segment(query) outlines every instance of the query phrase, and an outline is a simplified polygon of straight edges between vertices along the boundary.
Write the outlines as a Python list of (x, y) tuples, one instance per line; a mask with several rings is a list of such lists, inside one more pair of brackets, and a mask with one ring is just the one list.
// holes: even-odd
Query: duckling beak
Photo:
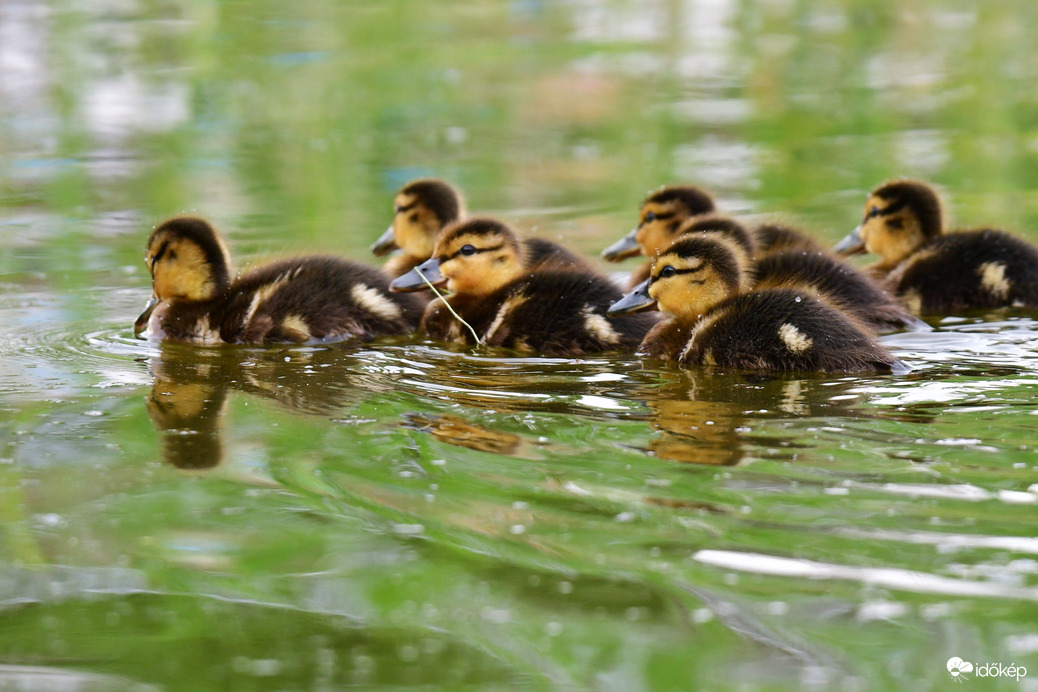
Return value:
[(369, 248), (372, 253), (376, 256), (382, 256), (397, 248), (393, 227), (391, 224), (390, 226)]
[(622, 315), (655, 308), (656, 302), (649, 294), (650, 279), (646, 279), (623, 297), (608, 308), (607, 315), (613, 316)]
[(833, 247), (833, 251), (839, 254), (849, 256), (866, 252), (864, 240), (861, 235), (861, 225), (857, 228), (841, 240)]
[(427, 288), (426, 278), (433, 286), (441, 286), (448, 281), (439, 271), (439, 259), (431, 258), (422, 264), (392, 281), (389, 287), (392, 292), (411, 292)]
[(612, 262), (618, 262), (629, 257), (641, 254), (641, 249), (636, 239), (637, 228), (627, 234), (622, 238), (602, 251), (601, 255), (603, 259)]
[(143, 312), (136, 319), (134, 323), (134, 334), (135, 338), (140, 337), (141, 333), (147, 329), (149, 320), (152, 313), (159, 302), (158, 298), (154, 296), (147, 303)]

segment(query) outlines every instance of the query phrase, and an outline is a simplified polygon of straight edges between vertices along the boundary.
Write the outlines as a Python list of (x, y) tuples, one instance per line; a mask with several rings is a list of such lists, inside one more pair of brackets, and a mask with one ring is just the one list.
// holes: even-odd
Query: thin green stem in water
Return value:
[(441, 302), (445, 305), (452, 315), (462, 323), (470, 332), (473, 336), (477, 344), (481, 345), (485, 345), (476, 332), (453, 308), (446, 300), (445, 298), (421, 271), (416, 268), (416, 270), (426, 284), (434, 293)]

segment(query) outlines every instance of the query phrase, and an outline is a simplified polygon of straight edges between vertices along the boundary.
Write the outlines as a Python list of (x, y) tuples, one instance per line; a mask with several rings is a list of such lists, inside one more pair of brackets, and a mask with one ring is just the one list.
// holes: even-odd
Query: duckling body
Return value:
[(245, 272), (232, 281), (230, 277), (230, 257), (222, 240), (205, 220), (193, 217), (175, 217), (158, 226), (149, 237), (146, 261), (153, 278), (154, 300), (134, 324), (137, 335), (147, 329), (155, 338), (203, 344), (224, 343), (315, 343), (407, 333), (413, 330), (424, 306), (421, 300), (388, 292), (388, 281), (378, 270), (329, 256), (309, 256), (280, 261)]
[(749, 283), (740, 251), (729, 241), (715, 235), (683, 236), (654, 261), (650, 281), (640, 296), (632, 292), (613, 308), (613, 312), (643, 309), (656, 304), (672, 318), (651, 329), (638, 349), (641, 353), (686, 365), (703, 365), (759, 372), (889, 372), (900, 363), (882, 347), (854, 320), (810, 290), (787, 288), (748, 289)]
[[(437, 179), (420, 179), (407, 184), (397, 194), (394, 200), (394, 218), (389, 228), (370, 248), (375, 255), (380, 256), (399, 249), (383, 266), (383, 271), (392, 278), (400, 277), (432, 257), (434, 247), (439, 236), (448, 225), (459, 221), (465, 216), (465, 204), (460, 192), (447, 182)], [(536, 269), (544, 267), (567, 268), (576, 267), (593, 270), (586, 261), (559, 244), (542, 238), (529, 238), (522, 240), (529, 269)]]
[(889, 372), (897, 361), (843, 313), (814, 294), (789, 288), (756, 290), (728, 298), (703, 315), (677, 358), (679, 363), (689, 365), (709, 365), (740, 370), (796, 372)]
[(823, 248), (805, 232), (801, 230), (782, 223), (767, 222), (753, 228), (752, 233), (757, 246), (758, 256), (766, 256), (773, 253), (793, 250), (811, 252), (822, 252)]
[[(551, 356), (571, 356), (617, 349), (634, 349), (656, 320), (652, 316), (639, 315), (608, 317), (605, 310), (623, 294), (603, 276), (577, 269), (529, 269), (522, 258), (523, 247), (514, 232), (505, 225), (492, 219), (476, 218), (450, 227), (438, 241), (435, 257), (418, 269), (434, 284), (445, 284), (453, 294), (446, 301), (472, 328), (481, 341), (488, 345), (536, 352)], [(431, 338), (462, 343), (473, 343), (475, 338), (440, 301), (434, 301), (427, 308), (420, 324), (420, 331)], [(407, 277), (401, 277), (393, 286), (415, 284)]]
[(949, 314), (967, 310), (1012, 307), (1038, 308), (1038, 247), (1001, 230), (983, 229), (944, 233), (940, 201), (931, 187), (919, 181), (901, 180), (884, 184), (872, 192), (867, 201), (863, 224), (837, 245), (835, 250), (848, 254), (868, 251), (879, 255), (881, 260), (870, 269), (885, 280), (890, 290), (918, 314)]
[[(763, 233), (751, 233), (734, 219), (712, 215), (689, 220), (681, 228), (681, 237), (703, 233), (713, 233), (730, 240), (741, 253), (740, 262), (747, 267), (747, 278), (753, 288), (801, 288), (821, 294), (830, 302), (852, 315), (874, 331), (888, 331), (907, 328), (930, 329), (916, 318), (875, 281), (856, 268), (820, 249), (810, 249), (814, 243), (805, 235), (786, 226), (768, 225)], [(765, 252), (757, 242), (762, 236), (769, 245)]]
[(913, 315), (878, 284), (861, 271), (823, 251), (785, 250), (766, 255), (754, 262), (749, 272), (751, 281), (755, 288), (808, 288), (824, 296), (832, 303), (854, 316), (873, 331), (882, 332), (908, 328), (923, 330), (930, 328)]

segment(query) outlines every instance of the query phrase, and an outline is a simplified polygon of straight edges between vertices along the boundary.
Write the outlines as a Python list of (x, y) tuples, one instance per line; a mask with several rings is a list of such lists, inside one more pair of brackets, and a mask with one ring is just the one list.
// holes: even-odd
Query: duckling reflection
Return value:
[(473, 424), (458, 416), (446, 414), (438, 415), (419, 413), (404, 414), (405, 426), (431, 434), (437, 439), (446, 443), (479, 451), (516, 456), (524, 446), (524, 441), (520, 436)]
[(225, 453), (221, 439), (225, 411), (231, 389), (268, 399), (295, 413), (325, 415), (338, 410), (351, 401), (389, 387), (353, 373), (348, 348), (266, 350), (252, 349), (202, 349), (171, 343), (161, 345), (159, 356), (148, 364), (154, 378), (151, 392), (146, 400), (146, 409), (155, 426), (163, 433), (163, 458), (168, 464), (185, 469), (210, 469), (220, 464)]
[(764, 420), (777, 419), (851, 417), (878, 418), (877, 412), (858, 410), (856, 397), (848, 395), (846, 391), (860, 385), (860, 381), (835, 382), (829, 378), (803, 378), (787, 375), (726, 374), (718, 373), (707, 376), (691, 371), (665, 371), (668, 382), (645, 395), (651, 411), (650, 423), (658, 434), (650, 442), (647, 449), (659, 457), (685, 463), (724, 466), (737, 465), (747, 456), (760, 456), (753, 452), (754, 447), (767, 447), (767, 458), (784, 458), (793, 461), (803, 444), (801, 435), (763, 437), (753, 428)]
[(649, 442), (648, 449), (658, 457), (680, 462), (706, 465), (729, 466), (738, 464), (745, 455), (739, 431), (745, 423), (744, 408), (727, 396), (731, 391), (729, 387), (716, 386), (716, 378), (709, 379), (710, 387), (701, 387), (692, 373), (674, 373), (674, 379), (656, 391), (646, 400), (652, 412), (650, 425), (660, 433)]

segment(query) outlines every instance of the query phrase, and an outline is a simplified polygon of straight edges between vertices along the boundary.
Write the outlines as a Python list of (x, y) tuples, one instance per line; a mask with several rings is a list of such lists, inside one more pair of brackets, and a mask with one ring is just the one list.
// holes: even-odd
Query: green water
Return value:
[(948, 658), (1028, 666), (1024, 679), (966, 679), (970, 689), (1038, 689), (1038, 324), (1034, 315), (1002, 313), (947, 318), (932, 332), (882, 337), (915, 370), (900, 377), (768, 378), (651, 367), (634, 357), (539, 360), (405, 339), (333, 348), (190, 348), (135, 341), (130, 326), (150, 293), (142, 246), (153, 224), (189, 210), (216, 222), (242, 263), (294, 252), (334, 252), (374, 262), (365, 249), (389, 224), (394, 190), (420, 174), (447, 177), (465, 190), (470, 209), (497, 214), (527, 233), (561, 239), (590, 257), (629, 229), (647, 189), (685, 180), (708, 186), (728, 210), (744, 214), (782, 213), (832, 243), (859, 221), (866, 191), (889, 176), (913, 175), (939, 183), (955, 223), (1006, 227), (1038, 241), (1038, 51), (1029, 33), (1038, 19), (1034, 2), (770, 2), (538, 2), (72, 2), (12, 0), (0, 10), (0, 690), (326, 690), (346, 688), (677, 690), (948, 689)]

